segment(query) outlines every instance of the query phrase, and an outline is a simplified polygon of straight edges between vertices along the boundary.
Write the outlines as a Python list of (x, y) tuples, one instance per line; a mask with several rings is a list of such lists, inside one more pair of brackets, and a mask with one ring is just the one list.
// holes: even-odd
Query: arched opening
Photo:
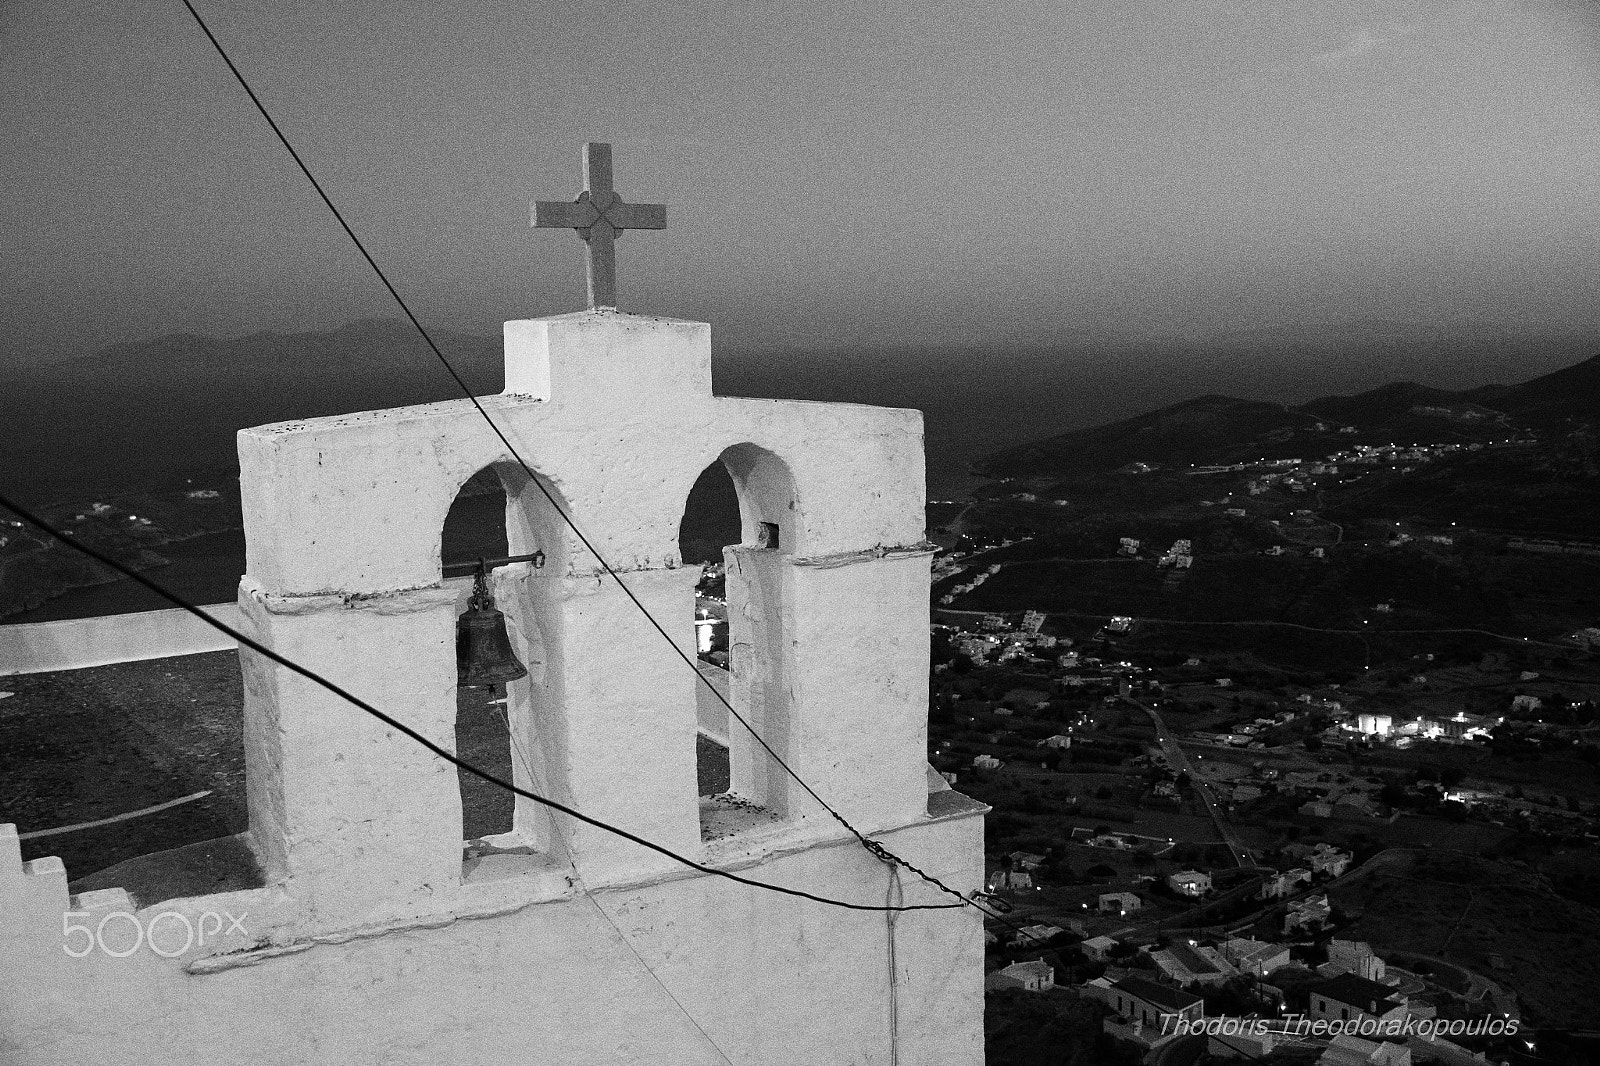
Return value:
[(781, 459), (756, 445), (740, 444), (727, 449), (703, 471), (689, 495), (680, 529), (680, 551), (686, 564), (705, 567), (695, 601), (696, 643), (703, 681), (697, 688), (702, 835), (710, 839), (757, 822), (781, 820), (790, 816), (789, 780), (766, 747), (788, 760), (791, 727), (790, 654), (787, 644), (790, 604), (788, 561), (797, 546), (796, 503), (792, 477)]
[[(527, 669), (527, 676), (509, 682), (456, 688), (456, 752), (462, 759), (516, 785), (547, 796), (552, 790), (548, 745), (541, 744), (538, 708), (555, 706), (559, 682), (554, 635), (559, 619), (552, 603), (550, 575), (565, 573), (567, 555), (565, 527), (548, 484), (543, 490), (516, 464), (496, 463), (477, 472), (458, 491), (441, 529), (441, 568), (445, 582), (457, 592), (459, 614), (466, 609), (473, 589), (475, 564), (483, 560), (494, 608), (503, 613), (510, 652)], [(551, 835), (544, 808), (463, 770), (458, 770), (466, 873), (502, 860), (493, 857), (546, 851)]]
[(727, 793), (731, 787), (728, 742), (728, 712), (716, 696), (727, 697), (728, 635), (723, 548), (740, 540), (740, 519), (738, 499), (732, 480), (719, 459), (704, 469), (689, 493), (679, 531), (679, 549), (683, 565), (701, 567), (701, 577), (696, 589), (694, 615), (696, 653), (703, 679), (696, 687), (698, 725), (696, 758), (699, 796), (708, 797)]
[[(448, 581), (470, 583), (473, 579), (454, 573), (455, 567), (481, 559), (490, 560), (508, 557), (506, 529), (507, 497), (499, 477), (492, 467), (481, 470), (461, 487), (449, 510), (441, 534), (441, 561)], [(460, 758), (507, 780), (514, 771), (505, 685), (457, 687), (456, 752)], [(470, 843), (512, 831), (515, 795), (498, 788), (462, 769), (457, 771), (462, 804), (463, 836)]]
[(447, 515), (441, 534), (441, 559), (446, 563), (482, 558), (501, 558), (508, 555), (506, 525), (506, 493), (499, 477), (493, 467), (486, 467), (475, 474), (459, 489)]

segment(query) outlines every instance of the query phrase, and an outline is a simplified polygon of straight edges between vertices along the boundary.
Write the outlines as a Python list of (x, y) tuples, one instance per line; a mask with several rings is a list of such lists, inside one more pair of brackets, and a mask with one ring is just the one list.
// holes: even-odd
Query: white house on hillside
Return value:
[(1376, 982), (1385, 982), (1386, 968), (1383, 960), (1374, 954), (1369, 943), (1361, 941), (1342, 940), (1335, 938), (1328, 943), (1328, 961), (1317, 969), (1322, 974), (1331, 977), (1341, 973), (1349, 973)]
[(1150, 957), (1160, 972), (1174, 983), (1187, 989), (1196, 986), (1217, 987), (1238, 974), (1238, 970), (1214, 948), (1194, 945), (1186, 941), (1176, 941), (1163, 950), (1152, 952)]
[(1191, 870), (1170, 874), (1166, 882), (1172, 890), (1187, 897), (1198, 898), (1204, 895), (1212, 889), (1212, 879), (1209, 873)]
[(1054, 969), (1042, 960), (1026, 962), (1017, 962), (988, 975), (985, 980), (985, 990), (1019, 989), (1031, 992), (1048, 991), (1055, 987)]
[(1311, 870), (1304, 868), (1294, 868), (1279, 872), (1269, 877), (1263, 882), (1258, 898), (1265, 900), (1286, 898), (1303, 887), (1310, 884), (1312, 879)]
[(1348, 973), (1308, 986), (1309, 1015), (1314, 1019), (1343, 1022), (1400, 1019), (1406, 1015), (1405, 996), (1395, 988)]
[(1101, 913), (1110, 913), (1127, 914), (1141, 909), (1143, 904), (1141, 897), (1130, 892), (1101, 893), (1098, 898), (1098, 908)]
[(1262, 977), (1291, 962), (1288, 946), (1242, 938), (1227, 940), (1222, 946), (1223, 955), (1242, 972)]
[(1317, 844), (1308, 858), (1312, 872), (1330, 877), (1341, 877), (1349, 868), (1353, 860), (1353, 854), (1339, 849), (1333, 845), (1324, 842)]
[(1083, 941), (1079, 946), (1085, 956), (1095, 961), (1105, 962), (1110, 957), (1110, 952), (1118, 946), (1118, 941), (1108, 936), (1098, 936)]

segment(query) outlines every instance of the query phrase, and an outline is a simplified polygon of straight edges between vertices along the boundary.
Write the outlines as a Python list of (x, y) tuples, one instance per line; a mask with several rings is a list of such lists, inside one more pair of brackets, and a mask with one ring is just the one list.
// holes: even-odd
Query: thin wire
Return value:
[[(54, 538), (141, 585), (252, 650), (319, 685), (410, 738), (444, 760), (492, 784), (656, 852), (696, 870), (755, 887), (852, 910), (882, 911), (878, 905), (856, 904), (754, 880), (696, 862), (661, 845), (583, 813), (560, 802), (516, 786), (456, 756), (422, 734), (313, 671), (289, 659), (207, 613), (111, 557), (59, 531), (17, 503), (0, 494), (0, 505)], [(965, 904), (915, 904), (904, 907), (909, 910), (954, 909)]]
[[(728, 1066), (733, 1066), (731, 1059), (672, 991), (617, 924), (600, 902), (597, 895), (590, 889), (577, 865), (573, 853), (562, 828), (555, 819), (550, 818), (553, 834), (573, 872), (576, 885), (626, 948), (683, 1015)], [(513, 753), (534, 785), (543, 792), (547, 789), (512, 726), (507, 703), (503, 700), (500, 705), (500, 715), (506, 726)], [(888, 915), (889, 921), (893, 921), (894, 915)]]
[[(890, 1066), (899, 1066), (899, 976), (896, 946), (896, 926), (898, 915), (892, 911), (885, 914), (887, 933), (887, 957), (889, 976)], [(903, 903), (903, 889), (898, 868), (889, 866), (889, 882), (886, 892), (885, 905)]]
[(898, 864), (968, 906), (972, 902), (963, 894), (891, 852), (858, 830), (803, 780), (714, 686), (701, 674), (694, 661), (689, 658), (567, 514), (496, 423), (429, 334), (357, 236), (195, 8), (191, 0), (181, 0), (245, 92), (358, 250), (441, 364), (520, 467), (593, 557), (674, 651), (783, 770), (881, 862)]

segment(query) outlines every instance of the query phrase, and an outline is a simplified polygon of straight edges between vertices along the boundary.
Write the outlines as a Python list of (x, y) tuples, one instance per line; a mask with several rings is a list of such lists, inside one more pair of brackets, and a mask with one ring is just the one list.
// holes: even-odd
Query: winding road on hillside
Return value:
[[(1396, 950), (1395, 956), (1406, 961), (1419, 960), (1455, 971), (1465, 980), (1467, 986), (1464, 996), (1467, 1000), (1482, 1003), (1487, 1000), (1496, 1012), (1506, 1017), (1520, 1017), (1520, 1007), (1515, 994), (1496, 982), (1458, 962), (1439, 956), (1425, 954), (1410, 950)], [(1402, 963), (1396, 963), (1395, 968), (1409, 973), (1415, 971), (1410, 970)]]
[(1187, 753), (1183, 750), (1157, 710), (1139, 700), (1124, 696), (1125, 702), (1145, 712), (1153, 722), (1160, 745), (1173, 771), (1188, 775), (1191, 787), (1204, 804), (1222, 839), (1228, 847), (1236, 865), (1241, 868), (1254, 865), (1254, 859), (1220, 809), (1208, 783), (1202, 780), (1190, 764)]

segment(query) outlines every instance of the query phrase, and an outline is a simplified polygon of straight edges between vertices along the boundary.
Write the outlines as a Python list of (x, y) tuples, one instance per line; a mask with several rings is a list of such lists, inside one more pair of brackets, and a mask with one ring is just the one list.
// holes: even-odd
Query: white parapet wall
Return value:
[[(385, 1066), (395, 1063), (725, 1066), (726, 1062), (804, 1066), (978, 1066), (982, 1061), (982, 922), (973, 908), (885, 913), (847, 910), (681, 869), (638, 885), (581, 888), (571, 867), (553, 862), (547, 879), (521, 877), (464, 886), (438, 896), (433, 914), (321, 936), (294, 920), (294, 905), (277, 886), (140, 906), (119, 889), (70, 897), (59, 859), (20, 863), (9, 825), (0, 838), (0, 1062), (28, 1066), (73, 1062), (117, 1066), (183, 1062), (219, 1066)], [(908, 904), (949, 904), (951, 898), (905, 870), (897, 875), (853, 841), (840, 840), (736, 864), (745, 878), (866, 905), (901, 899)], [(885, 845), (962, 893), (982, 884), (982, 806), (971, 804), (881, 836)]]
[[(166, 610), (44, 622), (0, 625), (0, 676), (80, 669), (111, 664), (230, 650), (237, 646), (233, 639), (185, 610)], [(198, 608), (236, 630), (243, 622), (237, 603), (221, 603)]]
[[(233, 638), (186, 611), (173, 609), (33, 623), (0, 624), (0, 676), (74, 670), (112, 664), (233, 650), (238, 646)], [(237, 602), (202, 605), (198, 609), (231, 628), (240, 629), (244, 618)], [(443, 583), (457, 592), (458, 611), (464, 610), (473, 585), (470, 578), (449, 578)]]

